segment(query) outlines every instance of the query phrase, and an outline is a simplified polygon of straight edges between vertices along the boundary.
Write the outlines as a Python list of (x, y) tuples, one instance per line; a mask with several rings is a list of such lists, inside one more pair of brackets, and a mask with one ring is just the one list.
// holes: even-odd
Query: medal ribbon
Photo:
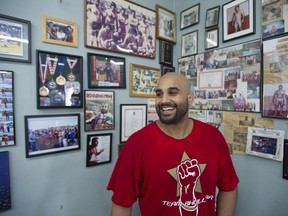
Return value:
[[(51, 75), (53, 76), (56, 70), (58, 59), (56, 54), (55, 58), (51, 58), (48, 53), (47, 56), (49, 70)], [(55, 61), (53, 63), (53, 67), (51, 61)]]
[(44, 86), (46, 80), (47, 68), (47, 64), (48, 60), (46, 57), (46, 63), (44, 64), (42, 64), (41, 57), (41, 53), (39, 56), (40, 69), (41, 75), (41, 80)]
[(77, 63), (77, 59), (72, 60), (74, 59), (69, 59), (67, 56), (67, 60), (69, 67), (71, 70), (72, 72), (72, 70), (76, 64)]

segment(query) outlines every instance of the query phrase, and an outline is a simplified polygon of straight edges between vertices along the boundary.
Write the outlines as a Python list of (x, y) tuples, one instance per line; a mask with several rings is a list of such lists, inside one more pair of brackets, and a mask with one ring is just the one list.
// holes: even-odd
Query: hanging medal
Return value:
[(47, 59), (46, 57), (46, 61), (44, 65), (41, 60), (41, 55), (39, 56), (40, 70), (40, 74), (42, 85), (39, 89), (39, 95), (45, 97), (43, 96), (47, 96), (49, 94), (49, 90), (45, 85), (46, 78), (47, 72)]
[(63, 58), (59, 57), (58, 58), (58, 69), (60, 73), (60, 74), (56, 79), (56, 83), (61, 86), (65, 84), (66, 82), (66, 81), (65, 77), (62, 76), (62, 72), (64, 68), (65, 64), (63, 61)]
[[(48, 83), (48, 87), (51, 89), (55, 89), (57, 86), (57, 85), (53, 78), (54, 75), (56, 70), (58, 59), (57, 60), (57, 56), (56, 54), (55, 58), (52, 58), (48, 55), (50, 54), (47, 54), (47, 58), (49, 70), (50, 73), (52, 78), (51, 79)], [(52, 66), (52, 62), (53, 60), (53, 64)]]
[(67, 60), (66, 58), (68, 64), (71, 71), (67, 76), (67, 79), (72, 82), (73, 81), (77, 80), (76, 79), (76, 77), (73, 73), (72, 70), (75, 66), (77, 62), (77, 59), (69, 59), (67, 56)]

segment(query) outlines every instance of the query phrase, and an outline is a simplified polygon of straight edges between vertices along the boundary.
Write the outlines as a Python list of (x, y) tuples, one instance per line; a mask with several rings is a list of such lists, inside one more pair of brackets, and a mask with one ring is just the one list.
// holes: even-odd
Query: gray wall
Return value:
[[(29, 20), (32, 22), (32, 64), (6, 62), (0, 61), (0, 70), (12, 70), (15, 74), (15, 92), (16, 146), (4, 148), (0, 148), (0, 151), (8, 150), (10, 154), (10, 168), (12, 203), (12, 209), (2, 213), (3, 216), (50, 216), (109, 215), (111, 203), (111, 193), (106, 191), (106, 186), (118, 154), (119, 134), (119, 108), (121, 103), (146, 103), (146, 99), (129, 97), (128, 88), (115, 91), (115, 129), (109, 132), (113, 132), (113, 140), (112, 163), (86, 168), (85, 164), (86, 156), (86, 134), (83, 128), (83, 109), (63, 110), (64, 109), (42, 110), (36, 110), (36, 49), (79, 55), (83, 56), (84, 62), (84, 89), (87, 89), (87, 62), (86, 53), (90, 52), (115, 55), (111, 53), (84, 47), (84, 1), (74, 0), (55, 0), (46, 1), (42, 0), (12, 0), (6, 1), (0, 0), (0, 13)], [(249, 156), (234, 155), (233, 160), (240, 179), (239, 192), (239, 200), (236, 212), (237, 216), (267, 216), (273, 215), (282, 216), (287, 215), (288, 209), (287, 201), (288, 187), (288, 181), (282, 179), (282, 163), (266, 159)], [(60, 114), (68, 112), (81, 114), (81, 150), (27, 159), (25, 154), (24, 115)], [(219, 0), (210, 1), (164, 0), (137, 0), (136, 2), (151, 9), (155, 9), (155, 4), (159, 4), (177, 13), (177, 43), (174, 50), (174, 67), (180, 55), (181, 35), (197, 29), (199, 33), (199, 41), (198, 52), (204, 52), (204, 25), (206, 9), (220, 5), (222, 15), (222, 5), (229, 1)], [(43, 14), (73, 21), (78, 24), (78, 47), (76, 48), (45, 43), (41, 42), (41, 18)], [(179, 15), (181, 11), (200, 2), (200, 24), (181, 31), (179, 25), (180, 19)], [(220, 33), (220, 47), (228, 46), (260, 38), (261, 27), (260, 19), (261, 13), (260, 0), (256, 2), (256, 34), (228, 42), (222, 44), (221, 17), (219, 21)], [(154, 60), (118, 54), (114, 54), (126, 58), (127, 83), (129, 86), (128, 79), (129, 63), (135, 63), (159, 68), (158, 57)], [(286, 120), (275, 120), (276, 129), (286, 130)], [(139, 210), (136, 204), (133, 208), (133, 215), (139, 215)]]

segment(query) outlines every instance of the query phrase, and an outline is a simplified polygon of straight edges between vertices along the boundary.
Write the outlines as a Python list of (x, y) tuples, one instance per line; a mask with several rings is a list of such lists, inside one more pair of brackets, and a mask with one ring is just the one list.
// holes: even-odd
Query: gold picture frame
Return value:
[(62, 19), (50, 16), (43, 16), (42, 19), (42, 41), (45, 42), (50, 43), (67, 46), (77, 47), (78, 45), (78, 40), (77, 36), (78, 34), (78, 30), (77, 23), (75, 22), (69, 21)]
[(158, 84), (159, 80), (161, 76), (161, 72), (160, 68), (156, 68), (135, 64), (130, 64), (130, 77), (129, 92), (129, 96), (134, 97), (145, 97), (150, 98), (155, 97), (155, 88)]

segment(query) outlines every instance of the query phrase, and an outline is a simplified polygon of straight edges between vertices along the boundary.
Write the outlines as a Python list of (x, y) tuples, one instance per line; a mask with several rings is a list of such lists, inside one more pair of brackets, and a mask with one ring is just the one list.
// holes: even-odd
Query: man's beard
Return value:
[[(156, 110), (159, 117), (159, 120), (164, 124), (175, 124), (180, 122), (184, 117), (187, 114), (188, 110), (188, 103), (183, 103), (178, 105), (174, 103), (163, 103), (156, 106)], [(174, 108), (175, 110), (176, 108), (176, 112), (174, 115), (168, 116), (167, 117), (163, 115), (161, 111), (162, 107), (166, 107), (164, 106), (169, 106)]]
[(101, 114), (105, 114), (108, 113), (108, 110), (102, 109), (101, 110)]

